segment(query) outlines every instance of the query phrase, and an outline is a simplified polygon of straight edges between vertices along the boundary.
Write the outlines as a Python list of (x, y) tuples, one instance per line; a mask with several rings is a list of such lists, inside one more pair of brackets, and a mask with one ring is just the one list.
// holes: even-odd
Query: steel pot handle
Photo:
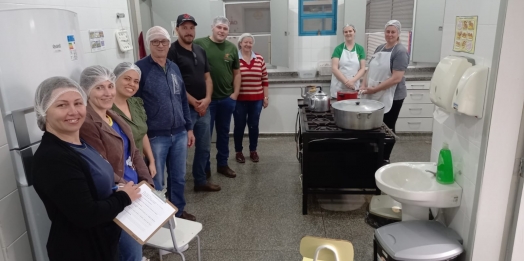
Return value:
[(370, 119), (371, 118), (371, 114), (373, 113), (359, 113), (361, 112), (357, 113), (357, 118), (359, 119), (362, 117), (359, 115), (364, 114), (368, 116), (365, 118)]
[(311, 108), (313, 110), (315, 106), (315, 103), (313, 99), (310, 99), (309, 101), (310, 105), (309, 103), (310, 110)]

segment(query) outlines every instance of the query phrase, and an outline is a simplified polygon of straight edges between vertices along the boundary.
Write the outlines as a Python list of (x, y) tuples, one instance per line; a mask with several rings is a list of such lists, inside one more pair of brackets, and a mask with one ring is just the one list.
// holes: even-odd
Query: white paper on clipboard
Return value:
[(128, 206), (115, 218), (115, 222), (120, 225), (123, 229), (135, 238), (139, 243), (143, 244), (171, 217), (178, 211), (171, 203), (164, 201), (157, 196), (151, 186), (145, 182), (139, 183), (141, 197)]

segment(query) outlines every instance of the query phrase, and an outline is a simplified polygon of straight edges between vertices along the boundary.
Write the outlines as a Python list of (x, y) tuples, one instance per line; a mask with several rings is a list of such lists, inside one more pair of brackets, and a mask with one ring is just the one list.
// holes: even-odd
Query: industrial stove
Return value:
[(380, 194), (380, 190), (376, 187), (375, 176), (376, 170), (384, 165), (383, 155), (385, 144), (395, 144), (395, 134), (384, 124), (379, 128), (371, 130), (349, 130), (340, 128), (335, 124), (333, 111), (325, 112), (313, 112), (309, 110), (302, 103), (302, 99), (298, 99), (299, 109), (296, 124), (295, 139), (297, 146), (297, 158), (301, 164), (303, 196), (303, 215), (307, 214), (308, 194)]

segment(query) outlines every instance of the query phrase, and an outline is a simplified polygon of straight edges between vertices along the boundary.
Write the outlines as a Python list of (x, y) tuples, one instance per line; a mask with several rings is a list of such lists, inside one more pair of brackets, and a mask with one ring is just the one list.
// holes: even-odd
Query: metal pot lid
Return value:
[(334, 102), (332, 105), (333, 109), (342, 110), (340, 111), (359, 112), (370, 112), (377, 111), (384, 108), (385, 107), (383, 103), (378, 101), (365, 99), (351, 99), (349, 100), (345, 100)]

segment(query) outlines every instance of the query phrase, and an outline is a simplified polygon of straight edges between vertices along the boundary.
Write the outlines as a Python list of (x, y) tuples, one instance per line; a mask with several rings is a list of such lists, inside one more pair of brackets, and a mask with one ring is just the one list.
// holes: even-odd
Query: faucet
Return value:
[(427, 172), (433, 174), (436, 178), (436, 172), (434, 171), (428, 170), (424, 170)]

